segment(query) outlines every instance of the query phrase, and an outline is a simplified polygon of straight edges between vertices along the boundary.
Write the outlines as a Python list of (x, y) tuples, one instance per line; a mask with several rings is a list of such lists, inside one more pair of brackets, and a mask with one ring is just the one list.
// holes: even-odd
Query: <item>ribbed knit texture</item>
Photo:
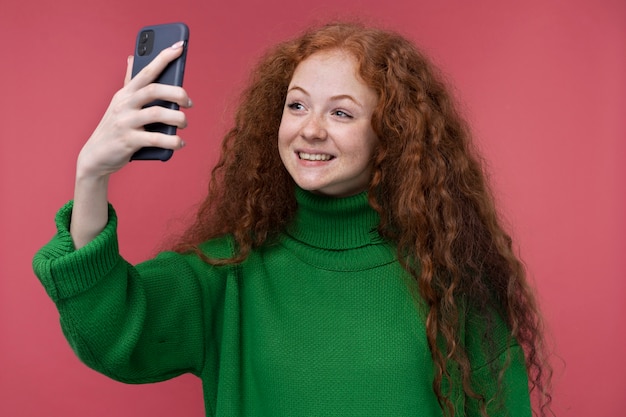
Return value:
[[(133, 268), (118, 255), (115, 212), (110, 208), (108, 227), (93, 242), (76, 252), (68, 232), (71, 202), (57, 214), (58, 234), (35, 255), (33, 268), (60, 311), (62, 327), (72, 347), (85, 363), (108, 376), (129, 383), (157, 382), (189, 371), (202, 379), (207, 416), (439, 416), (443, 415), (432, 390), (433, 364), (426, 340), (424, 319), (407, 285), (408, 278), (395, 259), (394, 248), (377, 235), (378, 215), (368, 206), (366, 193), (339, 200), (296, 190), (299, 207), (296, 219), (275, 244), (255, 250), (242, 265), (217, 268), (207, 265), (194, 256), (166, 253)], [(506, 327), (496, 336), (500, 357), (486, 358), (482, 351), (479, 323), (468, 321), (464, 332), (477, 336), (468, 339), (468, 354), (477, 359), (475, 379), (483, 391), (492, 392), (495, 383), (485, 371), (492, 360), (504, 360), (509, 352), (512, 364), (506, 375), (505, 407), (495, 415), (530, 416), (526, 377), (521, 350), (516, 345), (507, 349)], [(201, 248), (208, 256), (223, 257), (231, 255), (232, 240), (224, 238), (205, 243)], [(474, 404), (457, 392), (453, 395), (457, 404), (457, 415), (479, 416)]]

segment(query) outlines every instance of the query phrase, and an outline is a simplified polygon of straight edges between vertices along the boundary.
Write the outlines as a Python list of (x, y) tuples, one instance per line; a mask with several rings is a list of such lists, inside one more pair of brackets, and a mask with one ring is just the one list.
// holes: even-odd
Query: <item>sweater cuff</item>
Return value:
[(119, 253), (117, 234), (117, 217), (113, 208), (109, 203), (108, 216), (108, 221), (104, 229), (96, 238), (80, 249), (76, 251), (69, 229), (73, 204), (71, 200), (58, 211), (55, 220), (57, 228), (57, 232), (50, 242), (38, 251), (33, 258), (33, 269), (45, 288), (48, 294), (55, 303), (59, 301), (81, 293), (92, 287), (112, 270), (121, 260)]

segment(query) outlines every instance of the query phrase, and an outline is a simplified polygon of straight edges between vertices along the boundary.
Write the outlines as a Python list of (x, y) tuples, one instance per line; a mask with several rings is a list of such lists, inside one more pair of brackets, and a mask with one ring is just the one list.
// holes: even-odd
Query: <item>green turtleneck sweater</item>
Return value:
[[(111, 207), (105, 231), (85, 247), (75, 251), (69, 231), (72, 203), (62, 208), (56, 216), (58, 231), (54, 238), (34, 256), (34, 270), (58, 308), (63, 331), (76, 353), (87, 365), (115, 379), (129, 383), (157, 382), (189, 372), (202, 379), (207, 416), (249, 417), (260, 416), (442, 416), (442, 412), (432, 388), (434, 369), (425, 334), (424, 318), (411, 290), (407, 275), (397, 261), (394, 247), (380, 238), (376, 230), (379, 215), (368, 206), (366, 194), (336, 200), (296, 190), (299, 207), (296, 218), (275, 244), (255, 249), (241, 266), (211, 267), (196, 256), (167, 252), (133, 267), (119, 255), (116, 233), (117, 217)], [(480, 343), (481, 325), (466, 317), (463, 327), (476, 387), (489, 396), (495, 388), (488, 364), (511, 357), (504, 381), (503, 407), (493, 415), (531, 416), (523, 354), (518, 345), (508, 346), (506, 326), (501, 325), (495, 336), (496, 357), (486, 357)], [(202, 251), (212, 257), (229, 257), (232, 253), (232, 239), (224, 237), (202, 244)], [(457, 416), (479, 416), (475, 404), (456, 392)]]

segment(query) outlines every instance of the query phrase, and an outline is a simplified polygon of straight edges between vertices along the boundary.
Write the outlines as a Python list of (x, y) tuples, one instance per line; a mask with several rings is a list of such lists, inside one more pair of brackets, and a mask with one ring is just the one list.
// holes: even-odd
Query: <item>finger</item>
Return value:
[(159, 106), (153, 106), (142, 109), (138, 112), (134, 122), (137, 128), (146, 125), (154, 123), (161, 123), (183, 129), (187, 127), (187, 120), (185, 115), (182, 111), (169, 109)]
[(181, 55), (184, 47), (184, 41), (181, 41), (167, 48), (162, 51), (128, 83), (128, 86), (137, 90), (151, 83), (161, 74), (168, 64)]
[(165, 149), (178, 150), (185, 146), (185, 142), (177, 135), (172, 135), (156, 132), (143, 131), (137, 133), (135, 145), (139, 145), (139, 148), (144, 147), (157, 147)]
[(126, 86), (130, 81), (132, 77), (132, 70), (134, 61), (134, 57), (132, 56), (128, 56), (127, 61), (127, 67), (124, 82), (124, 86)]
[(188, 108), (192, 106), (192, 103), (186, 91), (181, 87), (173, 86), (165, 84), (153, 83), (138, 90), (130, 99), (129, 104), (132, 106), (137, 108), (142, 107), (156, 100), (161, 100), (178, 104), (181, 108)]

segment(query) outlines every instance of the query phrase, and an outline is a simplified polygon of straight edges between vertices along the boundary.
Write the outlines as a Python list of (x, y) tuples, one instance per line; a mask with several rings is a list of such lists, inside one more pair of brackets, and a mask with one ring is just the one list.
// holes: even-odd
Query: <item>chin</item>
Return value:
[(322, 188), (308, 187), (310, 188), (299, 186), (304, 190), (311, 192), (312, 194), (329, 197), (336, 198), (340, 198), (349, 197), (360, 193), (366, 190), (366, 188), (354, 190), (330, 190)]
[(296, 183), (298, 187), (313, 194), (319, 195), (323, 195), (332, 196), (332, 192), (329, 193), (324, 187), (321, 187), (317, 185), (308, 183), (304, 183), (296, 181)]

